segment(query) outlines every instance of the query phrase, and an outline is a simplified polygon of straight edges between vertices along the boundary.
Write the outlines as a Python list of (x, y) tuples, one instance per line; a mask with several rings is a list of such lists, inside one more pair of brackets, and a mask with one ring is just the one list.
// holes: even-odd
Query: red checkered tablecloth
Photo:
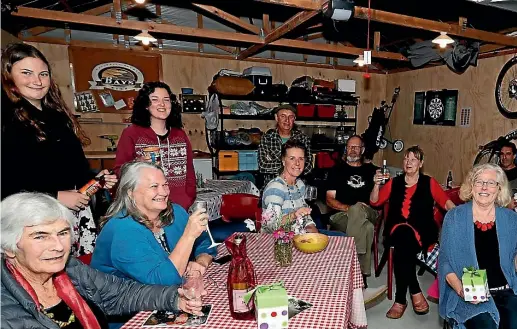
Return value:
[[(273, 254), (273, 236), (266, 234), (246, 233), (248, 254), (254, 266), (259, 285), (281, 281), (285, 283), (288, 294), (313, 304), (313, 306), (289, 320), (289, 328), (298, 328), (311, 329), (322, 328), (327, 329), (362, 328), (367, 326), (366, 315), (362, 293), (363, 281), (353, 238), (347, 237), (329, 237), (330, 241), (328, 246), (324, 251), (314, 254), (306, 254), (293, 250), (293, 262), (291, 266), (283, 268), (275, 264)], [(254, 329), (258, 327), (256, 321), (240, 321), (232, 318), (229, 309), (226, 283), (229, 264), (220, 265), (213, 263), (205, 275), (205, 284), (208, 295), (203, 302), (214, 305), (207, 323), (201, 328), (222, 329)], [(121, 328), (126, 329), (139, 329), (152, 312), (140, 312)], [(227, 254), (226, 247), (220, 244), (219, 249), (219, 257)], [(159, 328), (178, 328), (171, 326), (167, 326)]]

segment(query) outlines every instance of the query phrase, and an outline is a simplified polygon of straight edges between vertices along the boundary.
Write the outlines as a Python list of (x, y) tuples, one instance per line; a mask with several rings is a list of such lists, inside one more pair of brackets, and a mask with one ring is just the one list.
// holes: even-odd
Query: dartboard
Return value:
[(442, 102), (440, 98), (436, 96), (436, 97), (431, 100), (428, 106), (428, 112), (430, 117), (434, 120), (435, 120), (439, 119), (442, 114), (444, 110), (444, 107)]

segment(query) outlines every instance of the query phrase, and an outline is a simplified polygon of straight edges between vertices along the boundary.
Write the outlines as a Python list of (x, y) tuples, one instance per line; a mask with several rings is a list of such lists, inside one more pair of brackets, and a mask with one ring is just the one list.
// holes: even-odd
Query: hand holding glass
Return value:
[[(196, 270), (192, 270), (184, 273), (182, 280), (182, 287), (185, 298), (192, 300), (200, 299), (203, 291), (203, 278), (200, 272)], [(191, 320), (191, 324), (196, 325), (201, 324), (201, 319), (197, 315), (193, 315)]]
[[(208, 205), (206, 201), (195, 201), (192, 206), (191, 205), (190, 212), (191, 214), (198, 210), (202, 210), (205, 212), (209, 211), (208, 210)], [(221, 243), (216, 243), (213, 238), (210, 231), (208, 223), (207, 222), (206, 230), (208, 234), (211, 241), (211, 246), (210, 244), (209, 248), (217, 247)]]

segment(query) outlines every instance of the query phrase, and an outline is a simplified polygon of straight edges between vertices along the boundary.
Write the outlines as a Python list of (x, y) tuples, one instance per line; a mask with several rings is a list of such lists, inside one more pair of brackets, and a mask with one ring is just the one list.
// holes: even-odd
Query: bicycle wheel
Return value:
[(499, 154), (495, 149), (489, 148), (488, 149), (484, 149), (479, 152), (476, 157), (473, 165), (489, 163), (498, 164), (499, 164)]
[(497, 79), (495, 91), (496, 104), (500, 112), (505, 116), (511, 119), (517, 119), (517, 56), (506, 63), (501, 70)]

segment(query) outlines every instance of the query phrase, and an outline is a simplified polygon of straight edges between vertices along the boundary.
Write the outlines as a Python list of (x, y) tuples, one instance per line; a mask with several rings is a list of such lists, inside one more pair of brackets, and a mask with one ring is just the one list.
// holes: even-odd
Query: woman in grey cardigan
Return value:
[(18, 193), (5, 198), (1, 204), (1, 250), (2, 254), (1, 267), (1, 328), (43, 328), (56, 329), (60, 328), (89, 329), (107, 328), (106, 315), (122, 315), (144, 310), (165, 310), (174, 311), (181, 310), (191, 313), (200, 314), (201, 303), (183, 299), (183, 292), (175, 286), (154, 286), (144, 285), (99, 272), (81, 263), (74, 258), (69, 258), (72, 243), (71, 226), (73, 219), (71, 212), (52, 197), (39, 193)]
[[(457, 207), (446, 214), (442, 232), (438, 274), (440, 286), (440, 302), (439, 307), (440, 315), (456, 328), (479, 329), (517, 329), (517, 276), (514, 260), (517, 254), (517, 214), (509, 209), (504, 208), (510, 201), (510, 197), (507, 178), (501, 168), (491, 163), (475, 166), (469, 173), (460, 190), (460, 197), (466, 201), (472, 201)], [(484, 302), (465, 302), (462, 281), (463, 268), (486, 269), (490, 297)]]

